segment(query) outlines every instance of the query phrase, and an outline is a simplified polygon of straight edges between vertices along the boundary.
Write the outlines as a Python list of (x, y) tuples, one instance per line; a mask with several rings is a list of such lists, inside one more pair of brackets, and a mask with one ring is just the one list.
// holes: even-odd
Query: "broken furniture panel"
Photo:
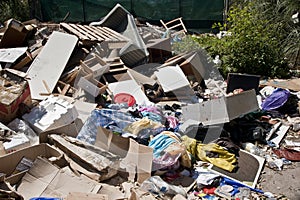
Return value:
[(2, 62), (6, 63), (10, 63), (10, 64), (14, 63), (23, 55), (24, 55), (28, 48), (26, 47), (20, 47), (18, 48), (12, 48), (0, 49), (0, 63)]
[(230, 121), (240, 116), (254, 111), (258, 109), (258, 104), (256, 96), (255, 90), (248, 90), (250, 91), (245, 91), (241, 93), (234, 95), (217, 99), (210, 100), (202, 103), (192, 104), (182, 107), (183, 115), (185, 120), (191, 119), (202, 123), (205, 125), (209, 125), (225, 123)]
[[(107, 27), (116, 31), (120, 33), (124, 36), (130, 39), (130, 42), (126, 46), (122, 48), (120, 55), (123, 55), (123, 59), (122, 59), (126, 66), (131, 67), (135, 65), (139, 64), (145, 60), (149, 54), (147, 50), (146, 46), (142, 38), (139, 34), (133, 16), (123, 7), (119, 3), (99, 22), (94, 22), (89, 25), (99, 25), (103, 27)], [(134, 56), (131, 58), (129, 57)]]
[(172, 37), (182, 33), (185, 34), (187, 33), (187, 30), (182, 20), (182, 17), (178, 17), (180, 18), (177, 18), (167, 22), (165, 22), (162, 20), (160, 20), (160, 21), (164, 27), (168, 32), (171, 30), (177, 30), (176, 32), (171, 34)]
[(100, 43), (104, 41), (128, 41), (129, 39), (117, 32), (107, 27), (92, 26), (76, 24), (66, 23), (60, 23), (60, 26), (66, 31), (71, 34), (76, 35), (83, 44), (84, 45), (88, 45), (98, 43)]
[(1, 76), (0, 77), (0, 121), (5, 123), (13, 120), (17, 115), (22, 113), (27, 106), (31, 106), (32, 103), (31, 98), (30, 90), (28, 82), (25, 79), (25, 74), (16, 70), (8, 69), (0, 71)]
[(175, 90), (183, 87), (190, 86), (190, 85), (187, 79), (182, 71), (178, 65), (176, 66), (170, 66), (159, 68), (158, 71), (154, 72), (155, 76), (156, 76), (158, 81), (162, 87), (163, 91), (166, 92), (174, 91)]
[(150, 103), (150, 101), (142, 90), (141, 86), (137, 84), (138, 83), (134, 80), (123, 80), (125, 81), (116, 82), (108, 84), (108, 88), (112, 93), (112, 95), (116, 95), (120, 93), (126, 93), (132, 95), (135, 99), (137, 104), (140, 105), (149, 105)]
[(163, 91), (167, 94), (168, 97), (175, 96), (176, 99), (180, 101), (186, 102), (190, 102), (190, 103), (194, 102), (197, 98), (194, 93), (194, 92), (191, 88), (190, 84), (180, 67), (177, 65), (175, 66), (167, 66), (159, 68), (155, 73), (154, 71), (155, 77), (156, 75), (157, 80), (161, 86)]
[(214, 166), (210, 169), (214, 172), (223, 176), (234, 180), (248, 186), (252, 188), (255, 188), (264, 165), (265, 159), (259, 156), (255, 155), (243, 150), (240, 150), (239, 153), (238, 163), (238, 167), (236, 171), (234, 172), (229, 172), (220, 168)]
[(33, 62), (27, 72), (29, 78), (29, 84), (33, 100), (34, 99), (42, 100), (47, 97), (40, 94), (48, 94), (52, 92), (62, 73), (77, 43), (77, 37), (72, 35), (54, 31), (50, 36), (46, 44), (42, 50)]
[(102, 76), (105, 73), (109, 71), (110, 67), (103, 59), (98, 56), (99, 55), (94, 54), (92, 58), (89, 59), (82, 62), (81, 61), (81, 65), (83, 69), (84, 70), (85, 70), (87, 74), (92, 74), (93, 78), (98, 78)]

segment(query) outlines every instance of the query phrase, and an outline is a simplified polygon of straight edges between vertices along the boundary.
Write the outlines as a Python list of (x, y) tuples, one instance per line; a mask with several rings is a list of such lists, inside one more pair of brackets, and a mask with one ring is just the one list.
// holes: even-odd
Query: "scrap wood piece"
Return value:
[(177, 18), (167, 22), (165, 22), (162, 20), (160, 20), (160, 21), (166, 30), (169, 31), (175, 29), (181, 28), (180, 30), (175, 32), (176, 33), (170, 34), (173, 36), (177, 35), (181, 33), (186, 34), (187, 32), (187, 30), (182, 20), (182, 17), (178, 17), (180, 18)]
[(65, 137), (58, 135), (50, 135), (49, 137), (53, 140), (54, 144), (63, 151), (71, 158), (75, 159), (81, 165), (92, 171), (100, 173), (101, 177), (101, 181), (106, 180), (117, 174), (120, 164), (120, 157), (104, 150), (98, 147), (93, 146), (80, 141), (70, 137), (65, 136)]

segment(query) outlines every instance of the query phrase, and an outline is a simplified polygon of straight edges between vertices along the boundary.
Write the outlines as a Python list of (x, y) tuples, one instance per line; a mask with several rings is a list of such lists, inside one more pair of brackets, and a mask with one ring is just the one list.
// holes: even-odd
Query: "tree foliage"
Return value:
[[(200, 45), (206, 49), (213, 56), (219, 55), (222, 62), (219, 70), (225, 75), (230, 72), (248, 73), (261, 75), (269, 77), (285, 77), (288, 72), (288, 64), (287, 59), (288, 51), (295, 52), (296, 50), (294, 43), (296, 41), (289, 41), (288, 37), (296, 37), (290, 35), (291, 29), (287, 29), (287, 24), (290, 24), (291, 18), (291, 13), (286, 13), (285, 19), (284, 19), (273, 12), (287, 12), (276, 6), (275, 7), (280, 10), (275, 11), (272, 2), (276, 0), (254, 0), (250, 1), (241, 1), (232, 5), (231, 6), (226, 23), (215, 25), (215, 28), (219, 28), (220, 32), (226, 30), (228, 35), (220, 39), (214, 36), (207, 35), (196, 38)], [(283, 9), (287, 7), (282, 5)]]
[(0, 22), (2, 22), (2, 23), (11, 18), (13, 18), (22, 21), (28, 20), (30, 15), (28, 0), (1, 0), (0, 3), (0, 14), (1, 12), (0, 18)]

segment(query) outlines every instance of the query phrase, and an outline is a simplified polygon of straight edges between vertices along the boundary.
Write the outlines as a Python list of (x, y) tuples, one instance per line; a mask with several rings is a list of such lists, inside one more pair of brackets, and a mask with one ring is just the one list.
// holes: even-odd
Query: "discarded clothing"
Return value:
[(290, 150), (290, 149), (285, 148), (283, 149), (273, 149), (273, 151), (278, 157), (282, 158), (286, 158), (287, 160), (294, 161), (300, 161), (300, 152), (294, 150)]
[(141, 112), (146, 112), (144, 111), (149, 112), (150, 112), (161, 115), (161, 113), (160, 109), (154, 106), (149, 106), (145, 107), (142, 107), (138, 110)]
[(81, 129), (77, 137), (77, 139), (93, 144), (95, 143), (97, 132), (98, 127), (103, 127), (111, 130), (115, 132), (122, 133), (122, 130), (127, 126), (132, 123), (136, 121), (130, 114), (115, 110), (109, 109), (94, 109), (91, 114)]
[[(191, 167), (191, 160), (185, 147), (182, 143), (181, 145), (179, 138), (172, 132), (168, 131), (164, 131), (155, 137), (150, 141), (149, 146), (153, 148), (153, 164), (152, 169), (155, 171), (159, 169), (165, 170), (176, 169), (181, 165), (185, 167)], [(180, 164), (178, 164), (179, 162), (180, 160)]]
[(196, 143), (198, 142), (194, 139), (190, 138), (186, 136), (183, 136), (182, 139), (188, 151), (194, 156), (199, 159), (203, 161), (209, 162), (218, 167), (231, 172), (235, 169), (235, 165), (237, 162), (237, 160), (234, 154), (230, 153), (226, 150), (220, 146), (214, 143), (206, 144)]
[(177, 118), (173, 116), (168, 116), (167, 118), (168, 126), (173, 129), (174, 129), (178, 126), (179, 122), (178, 118)]
[(156, 113), (146, 111), (142, 111), (141, 113), (144, 118), (147, 118), (153, 121), (159, 122), (162, 123), (163, 121), (163, 117), (160, 115)]
[(275, 90), (274, 91), (269, 97), (268, 97), (263, 101), (262, 105), (262, 109), (265, 110), (274, 110), (284, 105), (287, 101), (289, 97), (290, 93), (289, 91), (284, 89), (279, 88)]
[(161, 156), (161, 152), (167, 148), (170, 144), (177, 142), (179, 142), (179, 141), (178, 137), (177, 140), (175, 134), (174, 137), (169, 137), (171, 136), (164, 134), (168, 131), (165, 131), (156, 136), (150, 141), (149, 146), (153, 148), (153, 155), (154, 157), (158, 157)]
[(219, 175), (214, 173), (206, 169), (201, 167), (197, 167), (195, 171), (197, 172), (197, 176), (198, 175), (196, 180), (197, 182), (198, 187), (201, 188), (205, 186), (211, 186), (213, 184), (214, 180), (218, 178), (219, 177), (221, 176)]
[(153, 121), (147, 118), (143, 118), (138, 121), (136, 121), (130, 124), (123, 129), (123, 131), (128, 132), (134, 135), (138, 136), (139, 132), (144, 129), (150, 129), (148, 128), (155, 129), (163, 127), (163, 125), (161, 123)]

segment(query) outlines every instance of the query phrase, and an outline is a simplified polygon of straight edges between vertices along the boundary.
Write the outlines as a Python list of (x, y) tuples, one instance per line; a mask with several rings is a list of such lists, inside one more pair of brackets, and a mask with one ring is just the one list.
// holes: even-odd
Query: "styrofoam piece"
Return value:
[(49, 96), (48, 98), (43, 101), (37, 106), (32, 109), (30, 113), (23, 115), (23, 119), (28, 122), (37, 133), (54, 129), (64, 126), (71, 123), (78, 117), (78, 113), (73, 104), (61, 98), (53, 96)]

